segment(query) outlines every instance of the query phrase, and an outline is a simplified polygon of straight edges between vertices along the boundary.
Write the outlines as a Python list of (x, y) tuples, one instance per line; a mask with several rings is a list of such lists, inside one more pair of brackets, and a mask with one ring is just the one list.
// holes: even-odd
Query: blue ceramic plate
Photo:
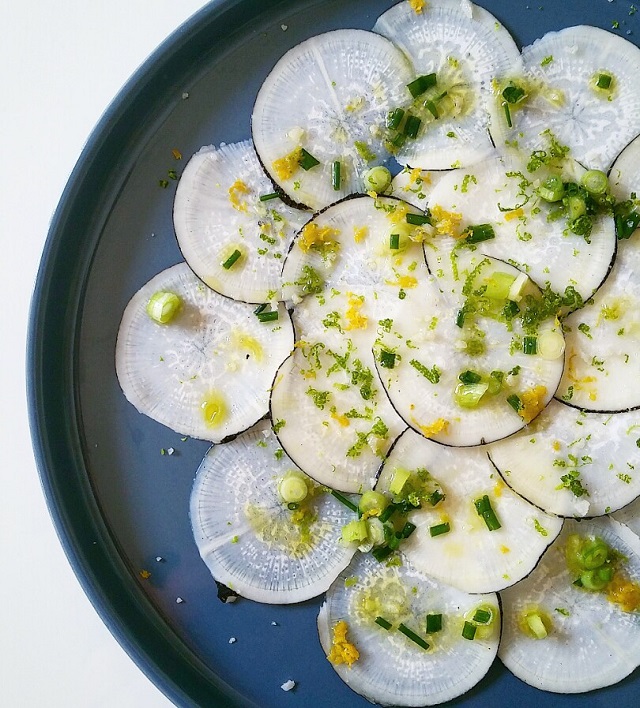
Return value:
[[(33, 438), (48, 503), (69, 558), (90, 599), (116, 637), (152, 680), (179, 706), (358, 707), (369, 705), (341, 682), (323, 655), (314, 627), (320, 600), (290, 607), (262, 606), (245, 600), (223, 605), (192, 540), (187, 505), (194, 475), (208, 444), (182, 438), (137, 413), (120, 393), (114, 369), (114, 345), (120, 317), (131, 295), (155, 273), (181, 260), (172, 229), (172, 202), (176, 184), (168, 171), (180, 171), (188, 157), (203, 144), (238, 141), (250, 137), (249, 119), (254, 97), (268, 71), (285, 51), (313, 34), (344, 27), (372, 28), (376, 17), (393, 4), (388, 0), (215, 0), (167, 40), (118, 95), (81, 156), (57, 210), (45, 248), (31, 314), (29, 357), (29, 392)], [(640, 37), (640, 23), (621, 0), (484, 0), (480, 3), (502, 20), (521, 45), (563, 26), (584, 23), (611, 29), (632, 40)], [(478, 688), (455, 702), (465, 706), (637, 706), (640, 680), (638, 672), (615, 687), (583, 696), (559, 696), (540, 692), (517, 681), (497, 662)], [(279, 686), (290, 678), (298, 682), (294, 694), (285, 694)], [(173, 149), (185, 157), (176, 161)]]

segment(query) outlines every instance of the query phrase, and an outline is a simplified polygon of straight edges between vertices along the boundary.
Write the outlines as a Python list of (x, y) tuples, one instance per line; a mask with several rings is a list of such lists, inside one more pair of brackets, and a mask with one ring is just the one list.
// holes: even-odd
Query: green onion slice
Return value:
[(301, 147), (300, 156), (298, 160), (298, 164), (306, 171), (320, 164), (319, 160), (318, 160), (311, 154), (303, 148)]
[(399, 245), (400, 238), (399, 234), (390, 234), (389, 248), (393, 250), (398, 250), (400, 243)]
[(584, 173), (581, 179), (582, 186), (592, 195), (603, 195), (608, 191), (609, 185), (607, 174), (599, 170), (592, 169)]
[(429, 529), (430, 537), (436, 537), (450, 532), (450, 522), (443, 522), (443, 523), (431, 526)]
[(491, 224), (479, 224), (481, 225), (470, 226), (468, 230), (468, 235), (465, 240), (467, 244), (474, 244), (490, 240), (495, 238), (495, 232)]
[(278, 320), (279, 316), (278, 310), (272, 310), (268, 311), (263, 311), (257, 314), (256, 315), (257, 319), (262, 323), (274, 322)]
[(158, 291), (152, 295), (147, 304), (146, 311), (149, 317), (156, 322), (160, 324), (167, 324), (175, 317), (182, 307), (182, 300), (177, 294), (167, 291)]
[(489, 531), (499, 530), (502, 527), (491, 505), (488, 495), (484, 495), (484, 496), (474, 501), (475, 508), (479, 516), (483, 518)]
[(442, 614), (427, 614), (426, 621), (426, 633), (429, 634), (441, 631), (443, 625), (442, 618)]
[(477, 626), (471, 622), (465, 621), (462, 632), (462, 637), (468, 640), (473, 640), (475, 637), (477, 629)]
[(406, 119), (403, 131), (404, 135), (409, 138), (414, 139), (417, 137), (422, 122), (419, 117), (412, 115), (408, 115)]
[(406, 112), (401, 108), (397, 108), (392, 110), (388, 113), (387, 118), (386, 124), (389, 129), (396, 130), (398, 129)]
[(537, 354), (537, 337), (533, 336), (525, 336), (523, 340), (523, 353), (529, 355), (533, 355)]
[(435, 73), (420, 76), (408, 84), (407, 87), (413, 98), (416, 98), (437, 84), (437, 78)]

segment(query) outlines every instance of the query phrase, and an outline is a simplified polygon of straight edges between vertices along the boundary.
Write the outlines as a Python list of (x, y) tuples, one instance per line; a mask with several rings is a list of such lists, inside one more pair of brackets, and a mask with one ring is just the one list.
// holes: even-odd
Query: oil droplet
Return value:
[(216, 391), (210, 391), (205, 397), (201, 404), (202, 415), (207, 426), (213, 428), (218, 427), (224, 423), (228, 416), (228, 409), (227, 404), (222, 394)]
[(236, 329), (231, 332), (231, 343), (237, 347), (243, 350), (254, 358), (258, 362), (262, 362), (264, 355), (264, 351), (260, 342), (252, 336), (239, 330)]

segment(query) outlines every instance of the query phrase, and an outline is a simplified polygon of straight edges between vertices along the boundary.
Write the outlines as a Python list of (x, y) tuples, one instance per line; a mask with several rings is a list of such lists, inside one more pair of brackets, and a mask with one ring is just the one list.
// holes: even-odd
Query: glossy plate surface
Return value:
[[(393, 4), (387, 0), (219, 0), (211, 3), (169, 38), (124, 88), (100, 123), (79, 160), (56, 213), (46, 245), (32, 306), (29, 349), (29, 397), (34, 445), (49, 506), (69, 558), (88, 595), (111, 630), (151, 679), (179, 706), (256, 706), (274, 708), (291, 703), (300, 708), (327, 706), (363, 707), (369, 704), (342, 684), (324, 657), (314, 628), (320, 600), (289, 607), (261, 606), (245, 600), (224, 606), (217, 598), (215, 585), (198, 554), (189, 525), (188, 506), (193, 477), (208, 444), (182, 438), (136, 412), (120, 392), (114, 370), (114, 345), (120, 317), (131, 295), (158, 271), (182, 260), (173, 233), (171, 214), (176, 182), (168, 177), (169, 170), (180, 171), (188, 157), (201, 146), (250, 138), (249, 117), (256, 92), (270, 69), (285, 51), (313, 34), (344, 27), (371, 28), (377, 16)], [(482, 4), (505, 24), (521, 46), (559, 27), (585, 23), (609, 29), (618, 20), (620, 35), (640, 40), (640, 24), (627, 3), (598, 0), (547, 0), (542, 4), (517, 0), (483, 0)], [(560, 696), (542, 693), (517, 681), (497, 662), (479, 686), (456, 703), (467, 706), (565, 706), (636, 705), (640, 687), (638, 672), (617, 686), (585, 696)], [(292, 695), (279, 687), (290, 678), (298, 684)], [(182, 161), (174, 159), (174, 148), (183, 153)]]

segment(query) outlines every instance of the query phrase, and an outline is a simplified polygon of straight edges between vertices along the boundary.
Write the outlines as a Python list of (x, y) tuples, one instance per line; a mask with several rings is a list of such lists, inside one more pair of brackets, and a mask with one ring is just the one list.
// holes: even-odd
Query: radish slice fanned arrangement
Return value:
[(215, 579), (249, 601), (279, 604), (301, 602), (326, 593), (318, 618), (319, 641), (336, 674), (357, 693), (381, 705), (430, 706), (458, 697), (482, 680), (497, 654), (515, 675), (535, 687), (559, 693), (583, 692), (619, 681), (640, 664), (640, 509), (640, 308), (639, 261), (640, 191), (640, 49), (603, 30), (581, 25), (544, 36), (520, 53), (501, 21), (467, 0), (413, 0), (392, 6), (369, 30), (339, 29), (307, 39), (278, 60), (258, 92), (244, 142), (204, 147), (191, 158), (177, 187), (174, 226), (184, 260), (141, 286), (124, 311), (116, 348), (116, 371), (125, 396), (141, 412), (181, 434), (214, 442), (197, 471), (190, 502), (190, 517), (197, 549)]

